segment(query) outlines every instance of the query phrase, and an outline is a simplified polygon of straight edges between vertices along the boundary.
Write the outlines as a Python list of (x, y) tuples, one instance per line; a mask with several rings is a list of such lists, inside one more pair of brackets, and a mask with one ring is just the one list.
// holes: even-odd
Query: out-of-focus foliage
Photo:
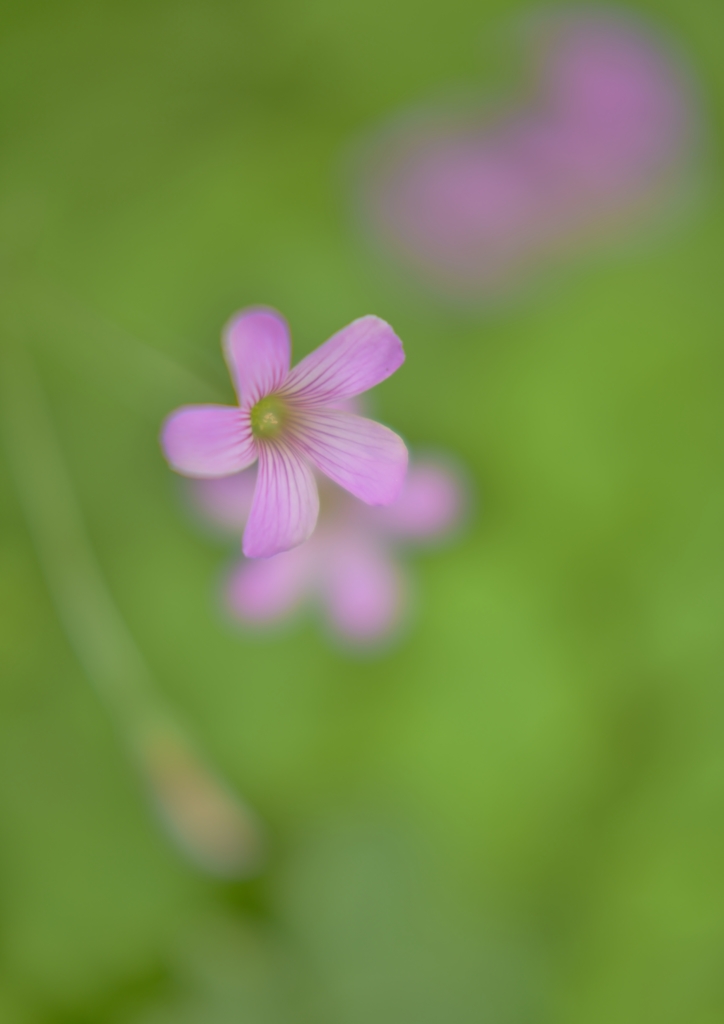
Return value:
[[(185, 863), (155, 825), (114, 729), (68, 646), (49, 598), (3, 453), (0, 565), (0, 1018), (14, 1024), (222, 1024), (524, 1022), (714, 1024), (724, 1013), (720, 955), (724, 939), (724, 528), (724, 306), (721, 295), (724, 212), (718, 174), (724, 94), (724, 13), (716, 0), (651, 0), (630, 6), (675, 38), (699, 77), (710, 134), (711, 179), (689, 219), (624, 254), (589, 260), (515, 305), (460, 316), (390, 279), (360, 244), (346, 206), (344, 154), (352, 141), (396, 110), (449, 87), (505, 89), (518, 70), (510, 66), (504, 25), (537, 4), (450, 2), (163, 2), (48, 5), (30, 2), (3, 5), (0, 48), (3, 136), (0, 212), (3, 346), (31, 346), (94, 547), (114, 597), (169, 701), (267, 825), (270, 856), (257, 880), (210, 882)], [(480, 512), (458, 545), (418, 556), (418, 622), (392, 653), (357, 660), (329, 646), (310, 621), (269, 639), (237, 635), (209, 599), (219, 552), (190, 526), (155, 440), (161, 418), (179, 403), (231, 399), (218, 344), (220, 326), (233, 310), (260, 301), (282, 309), (294, 328), (297, 358), (356, 316), (372, 311), (390, 321), (407, 346), (406, 367), (378, 389), (378, 414), (415, 444), (449, 449), (470, 467)]]

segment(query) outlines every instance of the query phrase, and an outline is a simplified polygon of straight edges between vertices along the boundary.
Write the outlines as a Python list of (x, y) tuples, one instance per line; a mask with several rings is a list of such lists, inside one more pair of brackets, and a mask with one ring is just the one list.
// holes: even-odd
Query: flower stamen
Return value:
[(254, 436), (258, 438), (272, 439), (278, 436), (284, 428), (288, 413), (287, 405), (275, 395), (265, 397), (251, 408), (251, 425)]

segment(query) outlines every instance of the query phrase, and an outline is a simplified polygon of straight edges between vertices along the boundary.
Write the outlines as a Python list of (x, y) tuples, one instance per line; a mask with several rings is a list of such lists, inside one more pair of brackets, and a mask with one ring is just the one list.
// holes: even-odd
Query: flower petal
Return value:
[(182, 474), (194, 477), (220, 477), (235, 473), (249, 466), (257, 457), (256, 445), (252, 435), (249, 415), (237, 407), (214, 405), (184, 406), (167, 417), (162, 428), (160, 442), (165, 455), (172, 468)]
[(371, 523), (373, 516), (375, 526), (403, 539), (420, 540), (442, 534), (452, 529), (460, 519), (465, 501), (465, 490), (461, 475), (442, 462), (428, 460), (414, 463), (409, 468), (399, 498), (388, 507), (368, 511)]
[(252, 561), (241, 561), (234, 568), (228, 580), (226, 590), (226, 602), (233, 615), (242, 621), (254, 624), (268, 623), (284, 618), (293, 612), (313, 586), (314, 578), (314, 563), (308, 552), (309, 545), (304, 545), (271, 558)]
[(356, 642), (376, 640), (390, 632), (399, 621), (403, 609), (405, 588), (399, 568), (375, 545), (361, 542), (352, 534), (344, 540), (328, 563), (328, 572), (324, 588), (324, 596), (330, 622), (339, 633)]
[(389, 325), (378, 317), (369, 315), (356, 320), (338, 332), (322, 345), (303, 359), (290, 373), (284, 391), (314, 404), (323, 404), (361, 394), (387, 378), (398, 369), (405, 359), (402, 343)]
[(281, 387), (289, 372), (291, 348), (289, 329), (283, 317), (272, 309), (257, 307), (237, 313), (227, 324), (223, 333), (223, 343), (227, 362), (240, 403), (243, 408), (249, 408), (261, 399)]
[(399, 436), (385, 426), (355, 414), (331, 410), (322, 410), (300, 415), (295, 430), (295, 442), (322, 473), (357, 497), (371, 505), (388, 505), (397, 499), (403, 486), (408, 460), (407, 449)]
[(319, 510), (319, 499), (317, 487), (311, 468), (301, 455), (287, 445), (266, 443), (260, 443), (259, 448), (259, 467), (257, 485), (251, 510), (243, 538), (243, 552), (249, 558), (267, 558), (294, 547), (308, 539), (315, 527)]

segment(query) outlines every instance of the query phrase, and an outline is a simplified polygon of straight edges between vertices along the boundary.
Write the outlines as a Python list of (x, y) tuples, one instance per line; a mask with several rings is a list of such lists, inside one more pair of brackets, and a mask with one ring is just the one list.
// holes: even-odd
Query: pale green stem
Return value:
[(173, 356), (145, 342), (101, 313), (87, 305), (51, 279), (43, 278), (40, 294), (40, 306), (35, 302), (35, 315), (42, 323), (45, 331), (60, 318), (71, 327), (76, 337), (84, 335), (96, 345), (99, 341), (122, 358), (127, 355), (131, 356), (135, 372), (142, 372), (151, 380), (163, 381), (174, 386), (180, 392), (194, 393), (194, 400), (201, 402), (224, 402), (222, 390), (203, 375), (190, 368)]
[(2, 376), (2, 397), (5, 444), (21, 502), (45, 580), (66, 635), (82, 667), (111, 714), (149, 786), (162, 818), (185, 850), (204, 868), (223, 874), (245, 874), (259, 859), (259, 834), (252, 814), (207, 767), (184, 731), (159, 696), (150, 671), (111, 596), (93, 552), (37, 373), (27, 349), (16, 347), (5, 354)]

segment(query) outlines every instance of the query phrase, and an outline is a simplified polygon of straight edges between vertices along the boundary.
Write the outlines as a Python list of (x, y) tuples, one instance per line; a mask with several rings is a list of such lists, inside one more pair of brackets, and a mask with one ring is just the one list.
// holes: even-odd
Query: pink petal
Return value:
[(374, 524), (402, 538), (420, 539), (441, 534), (453, 528), (461, 516), (465, 497), (463, 484), (458, 474), (442, 463), (427, 461), (410, 465), (399, 499), (386, 508), (369, 510), (370, 517), (374, 516)]
[(325, 402), (325, 408), (328, 408), (351, 413), (362, 414), (365, 410), (366, 403), (358, 396), (354, 396), (350, 398), (343, 398), (335, 400), (329, 402), (328, 406)]
[(294, 547), (308, 539), (315, 527), (319, 510), (318, 490), (311, 468), (299, 454), (286, 445), (261, 443), (259, 447), (259, 467), (257, 485), (251, 510), (243, 538), (243, 551), (248, 558), (267, 558)]
[(296, 395), (312, 404), (326, 404), (363, 393), (388, 377), (400, 367), (405, 358), (401, 341), (385, 321), (372, 315), (355, 320), (302, 360), (290, 373), (284, 391)]
[(197, 511), (210, 523), (240, 536), (250, 511), (256, 484), (257, 473), (253, 467), (245, 471), (221, 478), (194, 480), (190, 482), (190, 498)]
[(357, 642), (378, 639), (394, 628), (400, 618), (404, 603), (404, 587), (399, 568), (374, 545), (360, 542), (351, 534), (329, 560), (324, 592), (328, 616), (335, 629), (348, 638)]
[(215, 405), (184, 406), (167, 417), (162, 428), (161, 445), (165, 455), (172, 468), (182, 474), (194, 477), (220, 477), (235, 473), (250, 465), (257, 457), (256, 445), (252, 435), (249, 415), (237, 407)]
[(354, 414), (331, 410), (321, 410), (300, 415), (295, 439), (298, 445), (321, 472), (357, 497), (371, 505), (386, 505), (396, 500), (402, 488), (407, 467), (408, 452), (401, 438), (385, 426)]
[(314, 563), (309, 554), (309, 545), (305, 545), (267, 559), (240, 562), (232, 571), (226, 587), (226, 601), (233, 615), (240, 620), (258, 624), (271, 622), (288, 616), (296, 609), (313, 585), (314, 579)]
[(248, 409), (261, 399), (281, 387), (289, 372), (291, 347), (288, 326), (283, 317), (275, 311), (267, 308), (252, 308), (238, 314), (229, 321), (224, 330), (224, 348), (227, 362), (241, 406)]

